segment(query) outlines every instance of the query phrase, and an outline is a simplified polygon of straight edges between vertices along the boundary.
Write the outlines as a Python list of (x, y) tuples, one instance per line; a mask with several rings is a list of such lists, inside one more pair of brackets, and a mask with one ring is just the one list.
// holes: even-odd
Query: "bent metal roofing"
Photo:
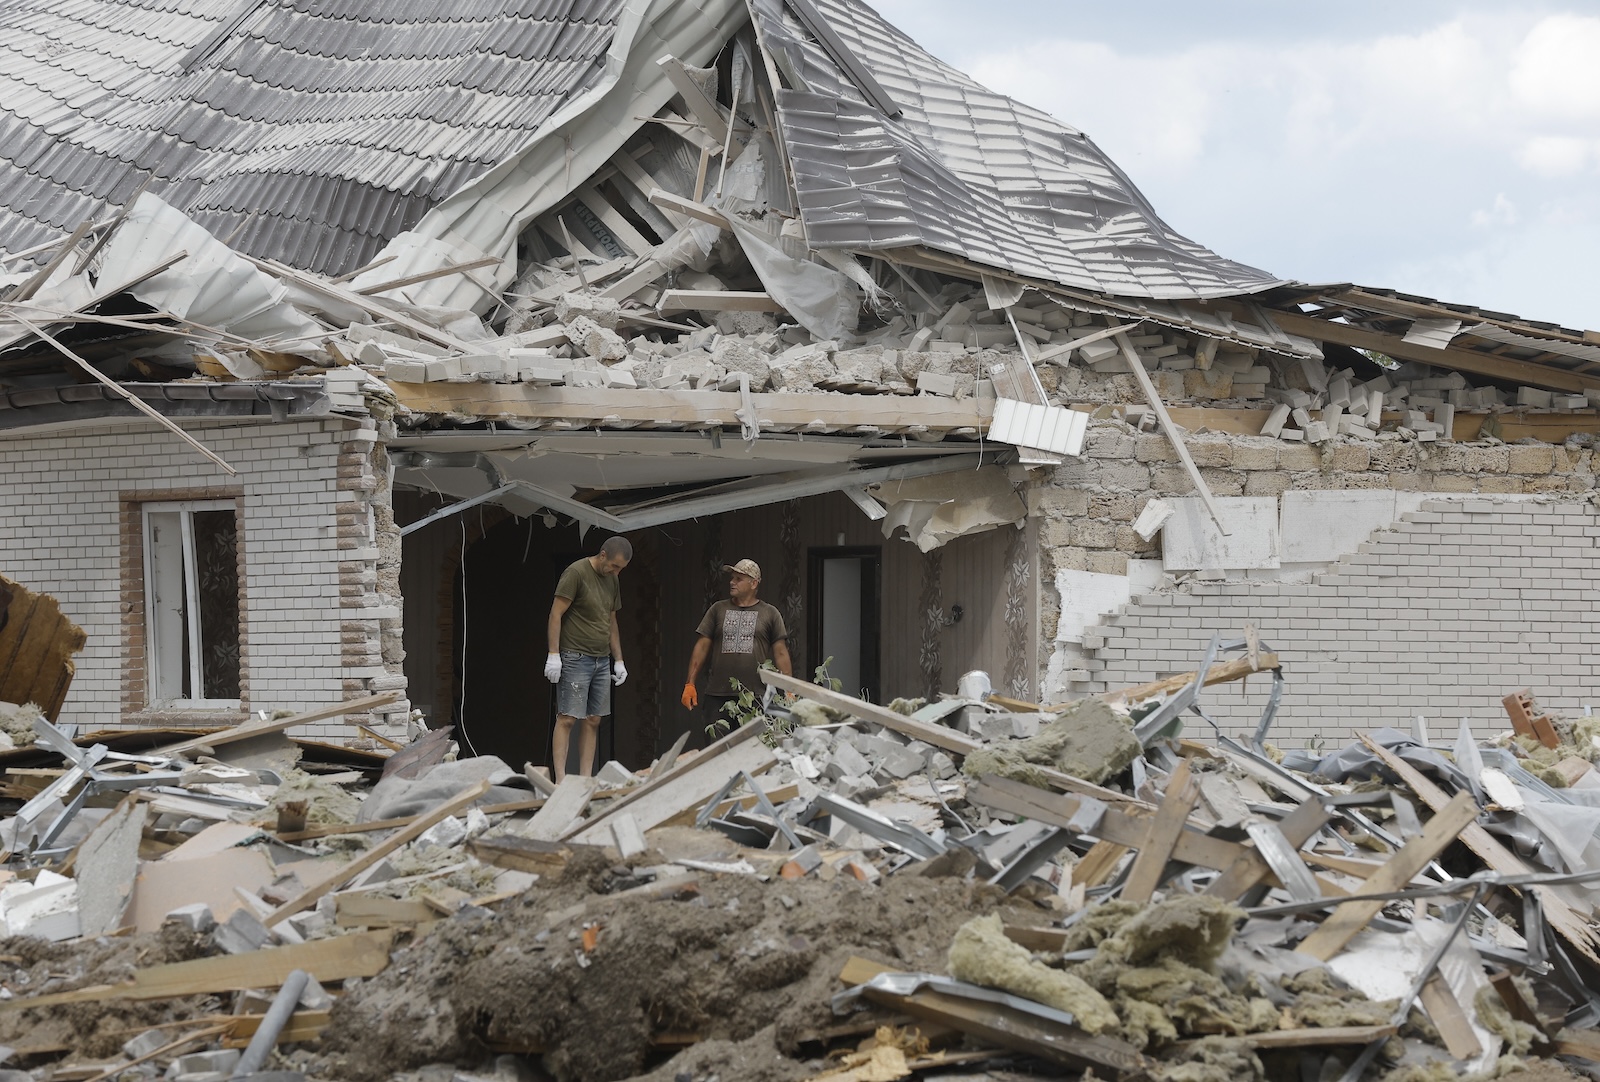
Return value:
[(0, 13), (0, 249), (17, 252), (70, 230), (111, 203), (120, 204), (143, 184), (243, 251), (335, 275), (360, 266), (440, 199), (520, 147), (547, 117), (598, 80), (624, 0), (16, 0), (9, 0)]
[[(602, 81), (619, 22), (636, 6), (649, 21), (685, 0), (63, 0), (13, 0), (0, 9), (0, 250), (18, 252), (70, 230), (143, 184), (240, 250), (328, 275), (363, 265), (446, 196), (527, 146), (544, 121)], [(911, 246), (1070, 288), (1129, 298), (1180, 299), (1254, 293), (1278, 283), (1268, 274), (1220, 257), (1166, 227), (1126, 175), (1081, 132), (984, 87), (927, 54), (858, 0), (753, 0), (759, 39), (785, 77), (776, 105), (812, 247), (883, 250)]]

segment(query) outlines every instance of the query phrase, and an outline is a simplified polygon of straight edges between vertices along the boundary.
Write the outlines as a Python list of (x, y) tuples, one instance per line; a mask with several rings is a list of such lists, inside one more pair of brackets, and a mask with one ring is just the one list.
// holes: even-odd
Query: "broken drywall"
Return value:
[(1215, 500), (1228, 533), (1223, 534), (1199, 497), (1172, 499), (1174, 512), (1163, 528), (1162, 555), (1166, 570), (1238, 570), (1280, 567), (1281, 557), (1277, 499), (1270, 497), (1220, 497)]

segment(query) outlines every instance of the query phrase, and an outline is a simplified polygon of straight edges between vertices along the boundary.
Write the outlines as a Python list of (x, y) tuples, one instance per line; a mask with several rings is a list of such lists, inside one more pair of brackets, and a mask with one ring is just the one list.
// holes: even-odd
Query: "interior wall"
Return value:
[[(679, 701), (698, 622), (709, 604), (727, 595), (727, 578), (720, 565), (749, 557), (764, 569), (760, 597), (778, 607), (790, 625), (795, 674), (809, 678), (816, 662), (806, 651), (807, 555), (812, 548), (875, 547), (882, 552), (880, 687), (872, 691), (876, 701), (923, 694), (924, 587), (930, 561), (938, 566), (942, 617), (959, 603), (964, 615), (936, 633), (942, 690), (952, 691), (961, 673), (977, 667), (990, 672), (997, 688), (1014, 659), (1016, 628), (1033, 629), (1036, 591), (1008, 579), (1024, 536), (1009, 527), (950, 542), (931, 560), (903, 539), (890, 540), (843, 495), (828, 495), (659, 527), (632, 535), (636, 561), (623, 571), (621, 627), (630, 680), (614, 694), (614, 715), (603, 728), (601, 751), (637, 769), (688, 730), (692, 747), (705, 744), (706, 711), (685, 711)], [(401, 579), (405, 602), (406, 663), (415, 701), (432, 704), (431, 723), (451, 724), (461, 712), (458, 628), (464, 625), (467, 638), (465, 719), (468, 737), (479, 752), (498, 754), (513, 764), (546, 762), (554, 696), (542, 676), (545, 622), (556, 576), (568, 560), (595, 551), (605, 534), (514, 518), (495, 508), (472, 508), (406, 536)], [(433, 495), (396, 492), (397, 519), (408, 523), (440, 504)], [(460, 574), (462, 539), (468, 544), (466, 620), (461, 621)], [(1024, 542), (1020, 551), (1031, 562), (1032, 545)], [(1006, 621), (1007, 602), (1020, 613)]]

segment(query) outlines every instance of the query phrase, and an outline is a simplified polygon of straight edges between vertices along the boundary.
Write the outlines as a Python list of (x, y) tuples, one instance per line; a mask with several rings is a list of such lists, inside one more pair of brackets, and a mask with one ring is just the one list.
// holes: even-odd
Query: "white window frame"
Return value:
[(237, 514), (236, 500), (205, 500), (147, 502), (140, 504), (143, 557), (145, 607), (146, 698), (148, 709), (238, 710), (242, 708), (241, 699), (160, 698), (157, 683), (162, 672), (161, 637), (157, 632), (157, 604), (154, 525), (151, 518), (152, 513), (179, 513), (185, 591), (184, 606), (189, 642), (189, 686), (193, 689), (204, 689), (198, 590), (192, 512), (225, 510)]

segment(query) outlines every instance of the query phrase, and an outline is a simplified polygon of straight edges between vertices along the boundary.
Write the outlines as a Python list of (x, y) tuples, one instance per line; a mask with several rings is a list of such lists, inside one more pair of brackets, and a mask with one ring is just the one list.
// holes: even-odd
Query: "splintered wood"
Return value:
[(55, 598), (43, 593), (37, 593), (0, 574), (0, 702), (20, 704), (34, 703), (49, 721), (56, 721), (75, 674), (74, 655), (83, 649), (87, 634), (64, 614)]

